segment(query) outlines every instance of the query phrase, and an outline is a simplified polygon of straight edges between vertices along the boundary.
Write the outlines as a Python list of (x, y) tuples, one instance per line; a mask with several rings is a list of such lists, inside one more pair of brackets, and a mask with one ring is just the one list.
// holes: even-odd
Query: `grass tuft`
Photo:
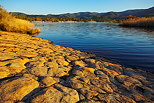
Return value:
[(30, 23), (29, 21), (18, 19), (13, 16), (5, 10), (2, 8), (0, 8), (0, 30), (2, 31), (15, 32), (26, 33), (33, 34), (33, 33), (35, 34), (40, 32), (41, 31), (37, 28), (33, 29), (35, 28), (32, 29), (32, 27), (36, 26), (35, 25)]

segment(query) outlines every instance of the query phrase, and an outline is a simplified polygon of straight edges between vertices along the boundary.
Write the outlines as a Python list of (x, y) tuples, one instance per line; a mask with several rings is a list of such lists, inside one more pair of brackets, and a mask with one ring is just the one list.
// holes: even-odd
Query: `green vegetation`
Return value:
[(97, 18), (95, 19), (87, 18), (83, 19), (77, 18), (62, 18), (48, 17), (30, 17), (22, 15), (15, 15), (16, 18), (27, 20), (31, 22), (37, 22), (35, 21), (40, 22), (70, 22), (70, 21), (74, 22), (72, 21), (77, 22), (118, 22), (118, 20), (112, 19)]
[(2, 31), (17, 32), (23, 33), (34, 34), (38, 33), (41, 31), (37, 28), (33, 28), (32, 30), (32, 27), (34, 27), (34, 24), (32, 24), (28, 21), (20, 19), (18, 19), (13, 16), (5, 10), (4, 9), (0, 7), (0, 30)]
[(132, 16), (131, 18), (131, 16), (129, 17), (125, 20), (123, 20), (120, 22), (120, 26), (131, 27), (139, 27), (152, 28), (154, 27), (154, 17), (136, 17)]

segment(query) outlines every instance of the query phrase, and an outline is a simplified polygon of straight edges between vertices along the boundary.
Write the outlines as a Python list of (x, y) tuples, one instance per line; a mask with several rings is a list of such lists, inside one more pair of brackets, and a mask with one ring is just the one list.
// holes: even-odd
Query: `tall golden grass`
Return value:
[(132, 18), (124, 20), (120, 22), (120, 26), (133, 27), (141, 27), (150, 28), (154, 28), (154, 17), (135, 17), (137, 18)]
[(37, 28), (31, 28), (34, 27), (34, 24), (31, 24), (29, 21), (18, 19), (14, 17), (9, 13), (7, 11), (0, 7), (0, 30), (5, 31), (14, 32), (18, 32), (31, 34), (35, 34), (40, 32), (41, 31)]

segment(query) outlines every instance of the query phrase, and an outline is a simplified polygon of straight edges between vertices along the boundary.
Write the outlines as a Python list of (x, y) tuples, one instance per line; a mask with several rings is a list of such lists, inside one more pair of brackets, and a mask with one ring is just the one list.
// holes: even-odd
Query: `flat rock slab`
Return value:
[(115, 64), (103, 58), (96, 57), (94, 54), (83, 52), (70, 48), (57, 45), (49, 44), (52, 42), (50, 41), (39, 38), (33, 37), (26, 34), (22, 34), (5, 32), (0, 31), (0, 103), (77, 103), (137, 103), (150, 103), (154, 102), (154, 74), (144, 71), (130, 68), (126, 68), (118, 64)]
[(62, 86), (63, 85), (56, 84), (58, 85), (53, 86), (55, 87), (50, 87), (45, 89), (42, 91), (40, 91), (40, 94), (38, 91), (38, 96), (33, 95), (35, 96), (31, 98), (35, 98), (31, 100), (31, 103), (75, 103), (79, 101), (79, 99), (78, 92), (76, 90)]
[(20, 78), (15, 78), (15, 80), (11, 80), (6, 82), (7, 83), (1, 84), (0, 89), (0, 99), (1, 103), (4, 102), (2, 103), (9, 102), (16, 102), (22, 100), (22, 98), (29, 94), (32, 91), (38, 87), (39, 87), (39, 83), (37, 81), (30, 77), (18, 77)]

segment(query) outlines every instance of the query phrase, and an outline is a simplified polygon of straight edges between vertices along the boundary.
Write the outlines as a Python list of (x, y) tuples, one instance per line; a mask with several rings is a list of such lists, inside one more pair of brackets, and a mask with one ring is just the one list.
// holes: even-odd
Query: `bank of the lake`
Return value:
[(5, 32), (0, 31), (0, 103), (30, 103), (54, 103), (52, 102), (61, 103), (88, 103), (95, 102), (100, 103), (107, 102), (120, 103), (125, 102), (125, 103), (148, 102), (152, 102), (154, 97), (154, 74), (144, 71), (136, 69), (122, 67), (120, 64), (115, 64), (103, 58), (96, 57), (95, 55), (70, 48), (57, 45), (51, 44), (51, 41), (35, 37), (30, 36), (26, 34), (22, 34)]

